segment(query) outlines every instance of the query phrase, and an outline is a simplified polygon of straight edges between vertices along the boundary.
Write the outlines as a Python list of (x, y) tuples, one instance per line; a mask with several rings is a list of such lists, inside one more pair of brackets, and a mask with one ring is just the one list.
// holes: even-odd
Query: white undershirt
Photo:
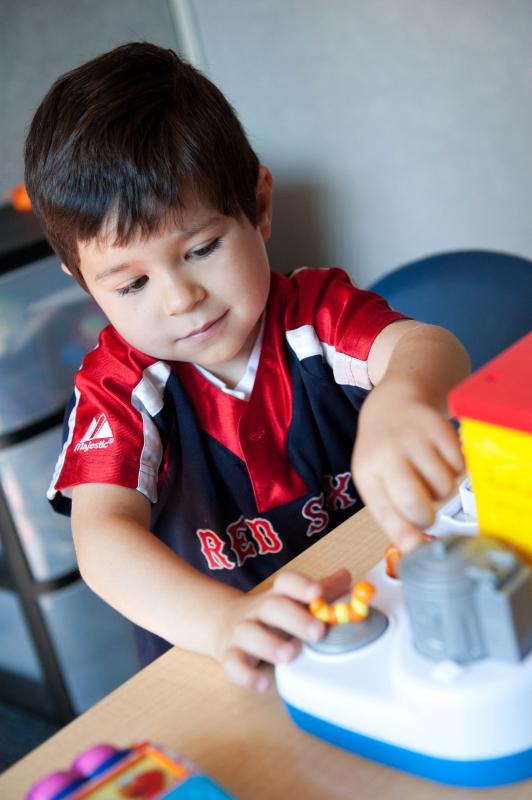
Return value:
[(233, 388), (228, 387), (222, 380), (200, 365), (195, 363), (193, 365), (203, 376), (222, 391), (232, 396), (242, 400), (248, 400), (253, 389), (260, 357), (264, 332), (265, 314), (263, 314), (260, 329), (256, 341), (249, 357), (247, 365), (244, 373), (237, 385)]

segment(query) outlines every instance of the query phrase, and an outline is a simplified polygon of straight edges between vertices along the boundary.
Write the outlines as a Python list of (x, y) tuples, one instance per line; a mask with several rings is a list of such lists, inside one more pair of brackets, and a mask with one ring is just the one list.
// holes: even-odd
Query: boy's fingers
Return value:
[(268, 677), (258, 669), (259, 660), (251, 656), (242, 650), (236, 647), (232, 647), (226, 652), (223, 663), (225, 673), (231, 681), (240, 686), (262, 692), (266, 691), (270, 685), (270, 681)]
[(332, 574), (320, 579), (321, 593), (322, 597), (329, 602), (333, 601), (339, 596), (350, 590), (352, 583), (352, 574), (345, 568), (341, 568)]
[[(290, 662), (297, 655), (300, 649), (300, 642), (296, 639), (287, 639), (276, 633), (265, 625), (261, 625), (258, 621), (244, 620), (235, 628), (233, 636), (233, 644), (239, 649), (256, 659), (273, 664)], [(284, 631), (287, 625), (283, 624)]]
[(288, 570), (280, 574), (275, 580), (272, 588), (274, 593), (280, 594), (303, 603), (309, 602), (317, 596), (320, 592), (320, 583), (305, 576), (297, 572)]
[(273, 593), (265, 596), (257, 611), (257, 617), (264, 624), (280, 630), (289, 635), (305, 641), (316, 641), (325, 633), (323, 623), (313, 617), (305, 606), (283, 595)]
[(435, 443), (442, 456), (456, 475), (460, 475), (465, 471), (466, 467), (465, 461), (458, 439), (454, 440), (439, 440)]
[(273, 591), (304, 603), (309, 603), (318, 596), (323, 595), (332, 596), (341, 594), (350, 587), (351, 575), (347, 569), (342, 568), (330, 575), (318, 580), (312, 580), (302, 574), (289, 570), (282, 573), (274, 580)]
[(371, 504), (366, 497), (368, 509), (377, 523), (385, 532), (390, 540), (404, 553), (408, 552), (414, 549), (423, 542), (422, 533), (419, 529), (398, 512), (389, 497), (384, 486), (380, 485), (380, 490), (372, 497)]
[(450, 421), (440, 417), (433, 428), (433, 440), (436, 447), (442, 456), (456, 475), (461, 474), (465, 469), (465, 463), (458, 434), (454, 427)]
[(411, 462), (419, 477), (428, 488), (432, 497), (438, 500), (442, 500), (448, 497), (457, 490), (456, 481), (456, 473), (442, 456), (439, 450), (429, 442), (418, 442), (411, 452), (410, 457)]
[[(424, 482), (412, 465), (404, 461), (399, 461), (386, 483), (379, 481), (380, 489), (378, 499), (391, 506), (388, 510), (388, 515), (397, 515), (411, 525), (422, 529), (431, 525), (434, 519), (434, 509), (431, 496)], [(373, 496), (372, 503), (376, 502), (377, 498)]]

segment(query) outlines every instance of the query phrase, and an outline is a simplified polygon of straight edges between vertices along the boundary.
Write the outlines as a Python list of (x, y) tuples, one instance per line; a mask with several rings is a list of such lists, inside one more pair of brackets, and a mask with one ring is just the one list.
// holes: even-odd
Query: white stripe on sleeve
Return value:
[[(57, 462), (51, 482), (47, 492), (47, 498), (52, 501), (57, 493), (55, 487), (64, 464), (67, 451), (72, 441), (74, 430), (77, 410), (80, 398), (80, 393), (76, 386), (74, 389), (75, 402), (69, 416), (68, 423), (68, 434)], [(68, 497), (71, 497), (71, 491), (62, 490), (62, 494)]]
[(170, 367), (160, 360), (144, 370), (142, 379), (132, 391), (132, 404), (141, 414), (143, 426), (144, 442), (140, 459), (137, 489), (153, 503), (157, 502), (157, 481), (158, 471), (163, 455), (162, 443), (156, 426), (152, 418), (162, 410), (165, 387), (171, 372)]
[(341, 385), (357, 386), (368, 390), (372, 388), (372, 384), (369, 378), (367, 361), (359, 359), (338, 351), (331, 345), (320, 341), (312, 325), (306, 325), (286, 332), (286, 339), (300, 361), (309, 357), (319, 355), (325, 360), (332, 369), (335, 382)]

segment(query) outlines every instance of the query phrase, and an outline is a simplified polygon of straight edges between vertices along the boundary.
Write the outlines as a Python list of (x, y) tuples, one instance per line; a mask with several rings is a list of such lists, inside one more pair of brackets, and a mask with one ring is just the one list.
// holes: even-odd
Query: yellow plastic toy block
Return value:
[(449, 404), (454, 416), (460, 418), (463, 449), (476, 501), (480, 532), (506, 541), (532, 564), (532, 334), (529, 334), (479, 370), (450, 393)]
[(509, 541), (528, 560), (532, 560), (532, 434), (522, 432), (469, 419), (462, 419), (461, 434), (464, 454), (471, 479), (476, 501), (480, 532)]

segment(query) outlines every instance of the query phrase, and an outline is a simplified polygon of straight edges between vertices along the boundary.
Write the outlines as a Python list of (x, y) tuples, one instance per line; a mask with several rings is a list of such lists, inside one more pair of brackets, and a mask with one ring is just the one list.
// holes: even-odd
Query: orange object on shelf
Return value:
[(8, 193), (9, 198), (14, 209), (19, 212), (26, 212), (31, 211), (32, 208), (30, 199), (24, 184), (20, 184), (11, 188)]

